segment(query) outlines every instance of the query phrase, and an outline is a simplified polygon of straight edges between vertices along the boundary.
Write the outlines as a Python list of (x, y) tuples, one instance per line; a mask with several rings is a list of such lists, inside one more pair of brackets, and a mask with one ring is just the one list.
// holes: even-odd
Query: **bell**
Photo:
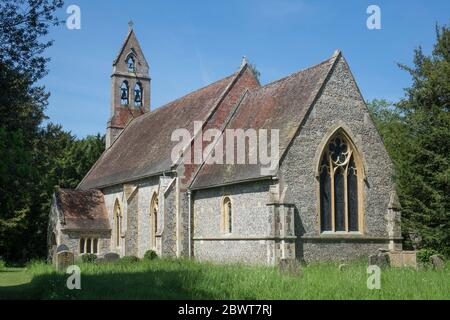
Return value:
[(121, 99), (124, 100), (128, 98), (127, 90), (126, 89), (122, 89)]
[(136, 103), (140, 103), (141, 101), (141, 96), (140, 91), (136, 91), (135, 94), (135, 101)]

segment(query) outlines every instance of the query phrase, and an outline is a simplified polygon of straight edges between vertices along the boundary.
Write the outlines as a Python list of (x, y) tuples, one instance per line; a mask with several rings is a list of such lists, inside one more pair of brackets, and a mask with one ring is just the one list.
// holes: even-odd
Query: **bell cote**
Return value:
[(111, 115), (107, 125), (106, 145), (107, 149), (111, 145), (120, 133), (131, 120), (145, 113), (150, 111), (150, 87), (151, 79), (149, 73), (149, 66), (138, 41), (135, 33), (130, 22), (130, 28), (123, 44), (116, 58), (113, 62), (113, 71), (111, 77)]

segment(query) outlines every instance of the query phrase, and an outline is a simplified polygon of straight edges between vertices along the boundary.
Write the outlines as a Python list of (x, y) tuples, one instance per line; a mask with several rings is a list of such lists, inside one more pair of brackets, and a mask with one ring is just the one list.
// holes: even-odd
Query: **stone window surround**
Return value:
[[(316, 166), (315, 170), (316, 184), (316, 213), (318, 218), (317, 220), (320, 237), (327, 238), (327, 237), (334, 238), (338, 237), (343, 238), (364, 237), (365, 233), (364, 218), (365, 217), (364, 210), (365, 201), (364, 186), (366, 182), (367, 166), (364, 158), (360, 151), (361, 150), (358, 145), (352, 137), (353, 135), (350, 128), (340, 120), (335, 125), (331, 127), (320, 143), (315, 156), (315, 160)], [(320, 190), (320, 169), (322, 157), (324, 152), (327, 148), (329, 143), (337, 134), (345, 137), (353, 150), (353, 154), (355, 158), (357, 169), (359, 173), (358, 178), (358, 220), (359, 226), (358, 231), (322, 231), (321, 226)], [(334, 228), (334, 222), (333, 224), (333, 230)], [(333, 214), (332, 217), (334, 221)]]
[[(94, 254), (98, 255), (99, 254), (99, 250), (100, 244), (99, 246), (100, 239), (99, 241), (99, 236), (95, 235), (96, 236), (90, 235), (86, 235), (88, 236), (80, 236), (79, 243), (79, 251), (80, 255), (85, 254)], [(89, 239), (90, 241), (90, 247), (91, 247), (88, 252), (87, 244)], [(83, 248), (82, 246), (83, 243)]]
[[(233, 202), (230, 195), (226, 195), (222, 197), (221, 202), (222, 221), (221, 230), (222, 235), (228, 236), (232, 235), (233, 231), (234, 218), (233, 209)], [(227, 206), (229, 202), (231, 209), (231, 227), (229, 224), (229, 213), (226, 207), (226, 204)]]

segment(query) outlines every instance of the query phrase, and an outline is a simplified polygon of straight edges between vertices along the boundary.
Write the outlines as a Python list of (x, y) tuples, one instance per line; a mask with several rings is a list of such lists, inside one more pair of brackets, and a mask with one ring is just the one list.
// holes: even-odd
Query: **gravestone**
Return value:
[(435, 269), (440, 270), (444, 268), (445, 264), (443, 259), (438, 255), (433, 255), (430, 257), (430, 261)]
[(338, 268), (340, 269), (338, 270), (342, 272), (347, 270), (348, 266), (348, 264), (342, 263), (344, 264), (340, 264)]
[(297, 260), (295, 259), (281, 259), (279, 263), (279, 269), (281, 273), (286, 274), (297, 276), (301, 274), (299, 264)]
[(377, 253), (379, 254), (371, 255), (369, 257), (369, 265), (376, 265), (380, 267), (381, 268), (385, 268), (390, 266), (390, 262), (389, 255), (386, 253)]
[(110, 252), (106, 254), (105, 254), (103, 258), (103, 261), (106, 262), (111, 262), (118, 261), (120, 258), (119, 254), (111, 252)]
[(396, 267), (411, 267), (417, 270), (419, 266), (417, 262), (417, 256), (416, 251), (390, 251), (389, 255), (391, 266)]
[(67, 269), (69, 266), (74, 264), (74, 256), (72, 252), (68, 251), (61, 251), (56, 254), (56, 268), (58, 271), (62, 271)]

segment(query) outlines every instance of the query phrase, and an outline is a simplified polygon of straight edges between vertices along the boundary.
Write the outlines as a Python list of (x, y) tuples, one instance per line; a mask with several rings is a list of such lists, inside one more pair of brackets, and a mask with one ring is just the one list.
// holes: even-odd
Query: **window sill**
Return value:
[(342, 232), (344, 233), (339, 233), (333, 232), (335, 233), (323, 233), (319, 235), (315, 236), (306, 236), (298, 237), (302, 240), (309, 241), (307, 240), (328, 241), (334, 241), (338, 240), (347, 241), (379, 241), (383, 242), (393, 240), (398, 240), (403, 238), (394, 238), (386, 236), (367, 236), (361, 233), (350, 233)]
[(365, 236), (360, 232), (356, 231), (351, 232), (341, 231), (331, 232), (333, 231), (325, 231), (327, 232), (322, 232), (320, 235), (320, 237), (361, 237)]

